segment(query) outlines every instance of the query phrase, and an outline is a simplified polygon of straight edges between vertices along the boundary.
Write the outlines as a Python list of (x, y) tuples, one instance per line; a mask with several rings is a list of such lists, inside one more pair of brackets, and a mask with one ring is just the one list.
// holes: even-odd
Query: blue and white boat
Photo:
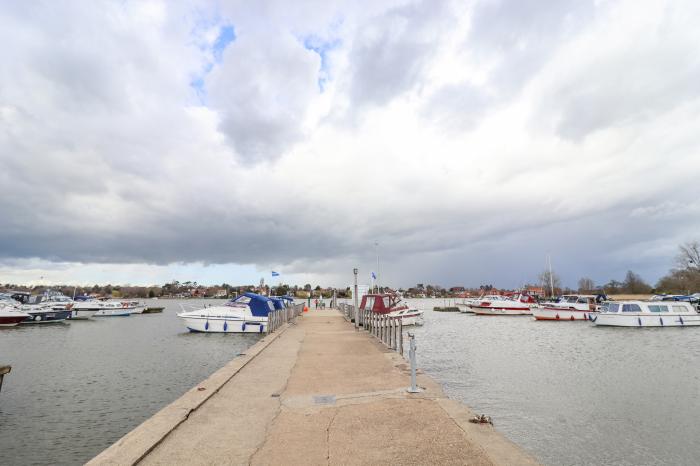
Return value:
[(195, 310), (183, 312), (178, 314), (188, 329), (193, 332), (216, 333), (264, 333), (267, 329), (268, 313), (276, 309), (276, 301), (278, 306), (284, 305), (281, 299), (272, 299), (258, 294), (247, 292), (222, 305), (206, 307)]

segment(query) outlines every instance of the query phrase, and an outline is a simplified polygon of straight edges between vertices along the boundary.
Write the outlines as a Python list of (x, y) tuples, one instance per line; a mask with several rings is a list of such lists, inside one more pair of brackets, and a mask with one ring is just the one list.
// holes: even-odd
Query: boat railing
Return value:
[(286, 324), (293, 321), (298, 317), (303, 314), (304, 304), (294, 304), (284, 308), (270, 311), (268, 315), (267, 330), (268, 335)]

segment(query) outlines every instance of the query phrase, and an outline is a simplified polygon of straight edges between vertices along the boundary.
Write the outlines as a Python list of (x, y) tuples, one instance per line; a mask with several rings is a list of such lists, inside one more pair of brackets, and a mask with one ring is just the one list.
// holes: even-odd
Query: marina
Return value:
[[(496, 429), (544, 464), (581, 464), (620, 463), (629, 459), (638, 465), (658, 464), (658, 457), (648, 455), (651, 450), (670, 459), (672, 464), (693, 464), (699, 452), (692, 427), (700, 413), (700, 405), (693, 391), (700, 373), (693, 358), (700, 353), (700, 339), (695, 329), (618, 329), (597, 326), (592, 322), (561, 324), (536, 321), (532, 316), (502, 317), (431, 311), (436, 306), (454, 305), (439, 299), (406, 299), (407, 308), (423, 311), (424, 325), (403, 327), (405, 346), (409, 330), (416, 336), (418, 367), (442, 386), (446, 396), (492, 418)], [(159, 300), (165, 312), (122, 319), (93, 319), (49, 326), (18, 326), (1, 330), (0, 354), (14, 366), (0, 396), (0, 446), (14, 461), (6, 464), (47, 463), (54, 459), (60, 464), (82, 464), (221, 368), (235, 361), (266, 334), (233, 334), (188, 332), (178, 315), (184, 303), (197, 307), (225, 304), (221, 301)], [(687, 400), (681, 405), (655, 394), (671, 391)], [(634, 390), (634, 410), (623, 395)], [(408, 372), (402, 382), (410, 386)], [(586, 441), (569, 442), (572, 436)], [(649, 378), (651, 366), (657, 375)]]

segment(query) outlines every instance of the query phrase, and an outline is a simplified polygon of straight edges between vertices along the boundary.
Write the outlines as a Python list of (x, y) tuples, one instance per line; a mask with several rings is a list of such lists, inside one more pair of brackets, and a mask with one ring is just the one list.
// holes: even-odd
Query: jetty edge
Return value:
[(447, 398), (438, 383), (420, 371), (417, 382), (424, 390), (416, 394), (408, 393), (409, 368), (406, 360), (367, 332), (357, 331), (337, 310), (310, 311), (264, 338), (197, 386), (141, 424), (90, 461), (90, 465), (173, 464), (419, 464), (535, 465), (536, 460), (489, 425), (469, 423), (474, 413), (461, 403)]

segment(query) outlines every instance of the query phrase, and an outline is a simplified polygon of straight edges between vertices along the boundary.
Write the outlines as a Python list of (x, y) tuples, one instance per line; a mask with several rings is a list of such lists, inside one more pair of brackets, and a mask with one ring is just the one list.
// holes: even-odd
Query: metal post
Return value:
[(355, 329), (359, 331), (359, 315), (358, 292), (358, 286), (357, 281), (358, 273), (358, 269), (354, 267), (353, 271), (354, 277), (354, 292), (353, 290), (354, 306)]
[(406, 390), (410, 393), (419, 393), (420, 389), (417, 387), (416, 378), (417, 363), (416, 362), (416, 350), (415, 335), (412, 333), (408, 333), (410, 345), (409, 352), (409, 356), (411, 371), (411, 386)]
[(402, 320), (399, 320), (399, 334), (398, 347), (397, 351), (403, 356), (403, 335), (402, 326), (403, 328)]

